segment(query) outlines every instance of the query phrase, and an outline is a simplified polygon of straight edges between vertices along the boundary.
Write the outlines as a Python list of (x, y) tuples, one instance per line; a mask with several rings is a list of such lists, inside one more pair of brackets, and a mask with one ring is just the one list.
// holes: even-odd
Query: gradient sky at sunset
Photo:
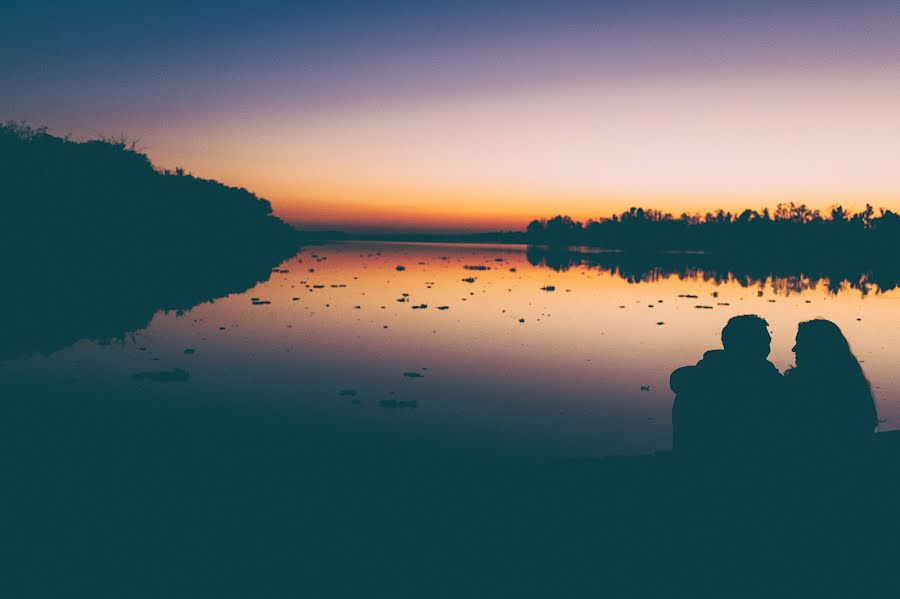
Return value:
[(900, 210), (900, 4), (896, 1), (831, 2), (449, 2), (218, 2), (206, 4), (165, 2), (13, 2), (0, 5), (0, 119), (24, 120), (79, 137), (121, 133), (138, 138), (154, 162), (248, 188), (271, 200), (278, 214), (293, 223), (346, 228), (522, 229), (531, 217), (567, 213), (579, 218), (604, 216), (636, 204), (674, 211), (770, 206), (792, 200), (823, 207), (839, 201), (856, 209), (867, 203)]

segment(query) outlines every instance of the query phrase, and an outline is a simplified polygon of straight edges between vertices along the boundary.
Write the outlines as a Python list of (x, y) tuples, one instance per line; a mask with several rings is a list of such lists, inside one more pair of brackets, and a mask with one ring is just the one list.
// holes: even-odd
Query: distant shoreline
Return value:
[(301, 233), (303, 245), (350, 242), (359, 243), (402, 243), (469, 244), (522, 247), (531, 265), (558, 271), (579, 267), (609, 272), (635, 283), (655, 280), (661, 276), (677, 276), (682, 278), (701, 275), (705, 278), (720, 282), (738, 280), (742, 285), (763, 286), (770, 280), (778, 282), (780, 287), (793, 292), (813, 288), (822, 282), (832, 294), (846, 288), (855, 289), (864, 294), (885, 292), (900, 288), (900, 265), (885, 256), (872, 257), (870, 253), (811, 252), (777, 253), (763, 251), (737, 252), (672, 248), (622, 248), (581, 245), (532, 244), (524, 234), (475, 234), (471, 235), (393, 234), (364, 235), (323, 232), (311, 235)]
[(528, 244), (526, 234), (521, 232), (495, 232), (460, 234), (426, 233), (421, 232), (387, 233), (358, 233), (339, 231), (309, 231), (295, 226), (299, 233), (303, 242), (330, 241), (361, 241), (384, 242), (414, 242), (437, 243), (491, 243), (514, 244)]
[(623, 213), (584, 222), (561, 215), (548, 219), (532, 220), (523, 231), (447, 232), (404, 231), (358, 232), (335, 230), (303, 231), (302, 225), (293, 225), (308, 240), (344, 240), (473, 243), (511, 243), (558, 248), (590, 247), (651, 253), (666, 252), (696, 252), (726, 256), (782, 257), (794, 254), (806, 254), (820, 259), (824, 257), (844, 263), (850, 258), (872, 263), (887, 261), (897, 250), (896, 244), (900, 236), (900, 214), (868, 205), (865, 210), (854, 213), (835, 205), (826, 213), (793, 203), (781, 203), (774, 212), (749, 210), (734, 214), (720, 210), (703, 215), (685, 213), (678, 216), (652, 209), (632, 208)]

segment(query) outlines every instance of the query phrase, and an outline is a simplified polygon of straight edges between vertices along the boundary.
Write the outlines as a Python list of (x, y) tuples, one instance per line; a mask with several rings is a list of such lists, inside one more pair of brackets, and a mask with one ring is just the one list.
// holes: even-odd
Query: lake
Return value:
[(346, 242), (308, 246), (276, 268), (265, 282), (182, 312), (158, 311), (147, 326), (110, 341), (83, 340), (51, 354), (12, 358), (0, 363), (3, 392), (77, 400), (101, 396), (149, 405), (159, 400), (190, 403), (214, 413), (217, 405), (241, 406), (300, 415), (309, 428), (396, 445), (400, 449), (432, 447), (478, 455), (548, 457), (592, 457), (649, 452), (671, 446), (669, 373), (678, 366), (695, 363), (705, 350), (720, 347), (719, 333), (730, 316), (753, 313), (768, 320), (773, 339), (771, 359), (780, 370), (790, 367), (797, 322), (817, 317), (830, 318), (843, 329), (873, 386), (883, 431), (900, 427), (900, 376), (895, 366), (900, 355), (900, 291), (805, 278), (751, 277), (688, 269), (678, 272), (656, 268), (637, 273), (615, 266), (616, 254), (558, 262), (524, 246), (500, 245)]

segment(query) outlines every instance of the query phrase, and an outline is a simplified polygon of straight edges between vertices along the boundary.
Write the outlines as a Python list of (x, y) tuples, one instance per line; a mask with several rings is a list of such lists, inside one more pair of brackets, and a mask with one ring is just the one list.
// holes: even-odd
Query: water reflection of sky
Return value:
[[(863, 295), (854, 289), (833, 294), (823, 285), (798, 293), (777, 293), (771, 281), (761, 287), (664, 276), (636, 284), (607, 271), (578, 265), (561, 272), (528, 263), (523, 246), (344, 243), (307, 248), (279, 267), (269, 280), (248, 291), (203, 304), (182, 315), (158, 313), (148, 327), (107, 345), (84, 341), (48, 357), (37, 356), (0, 364), (4, 385), (19, 392), (79, 396), (114, 394), (126, 401), (150, 401), (162, 395), (203, 402), (243, 402), (302, 410), (310, 422), (337, 423), (347, 429), (446, 444), (475, 450), (579, 456), (640, 452), (669, 447), (671, 394), (667, 386), (668, 374), (678, 366), (695, 362), (706, 349), (717, 347), (721, 326), (734, 314), (756, 313), (769, 320), (773, 337), (772, 361), (782, 370), (790, 365), (797, 322), (818, 316), (832, 319), (843, 328), (872, 383), (884, 429), (900, 426), (900, 381), (894, 366), (900, 353), (899, 292)], [(188, 383), (132, 381), (132, 373), (182, 368), (191, 374)], [(271, 302), (255, 305), (250, 298)]]

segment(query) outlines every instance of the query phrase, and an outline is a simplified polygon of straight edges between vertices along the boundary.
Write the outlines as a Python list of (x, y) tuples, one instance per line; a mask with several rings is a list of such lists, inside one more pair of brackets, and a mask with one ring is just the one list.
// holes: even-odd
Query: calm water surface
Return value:
[[(276, 269), (269, 280), (247, 291), (202, 304), (185, 313), (158, 312), (148, 327), (111, 342), (83, 341), (48, 356), (36, 355), (0, 363), (0, 375), (7, 392), (71, 397), (73, 401), (98, 395), (115, 395), (126, 401), (152, 402), (161, 396), (209, 405), (224, 402), (302, 411), (310, 426), (331, 426), (347, 435), (364, 434), (497, 454), (585, 457), (646, 452), (671, 446), (669, 373), (678, 366), (696, 362), (705, 350), (718, 347), (720, 330), (730, 316), (755, 312), (769, 321), (773, 338), (772, 360), (782, 371), (790, 365), (797, 322), (819, 316), (834, 320), (844, 330), (873, 385), (883, 430), (900, 427), (900, 382), (895, 365), (900, 354), (900, 291), (866, 294), (848, 287), (834, 294), (821, 282), (800, 291), (780, 281), (767, 280), (744, 286), (735, 281), (659, 275), (642, 282), (629, 281), (612, 271), (577, 265), (560, 271), (528, 262), (525, 247), (358, 242), (308, 247)], [(173, 381), (155, 380), (158, 372), (175, 373)]]

